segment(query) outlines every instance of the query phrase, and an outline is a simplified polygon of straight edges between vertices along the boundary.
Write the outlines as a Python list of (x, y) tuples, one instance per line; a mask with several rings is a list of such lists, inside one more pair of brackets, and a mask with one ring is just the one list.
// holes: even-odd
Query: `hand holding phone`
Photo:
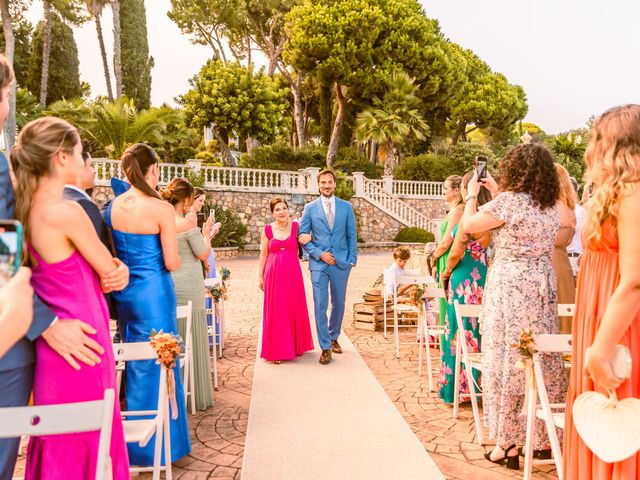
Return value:
[(23, 236), (22, 226), (20, 222), (13, 220), (0, 220), (0, 287), (6, 285), (9, 281), (17, 272), (21, 264), (21, 260)]
[(488, 161), (487, 157), (479, 155), (480, 156), (476, 156), (475, 161), (475, 166), (477, 174), (479, 180), (481, 180), (486, 177), (487, 173), (487, 163)]

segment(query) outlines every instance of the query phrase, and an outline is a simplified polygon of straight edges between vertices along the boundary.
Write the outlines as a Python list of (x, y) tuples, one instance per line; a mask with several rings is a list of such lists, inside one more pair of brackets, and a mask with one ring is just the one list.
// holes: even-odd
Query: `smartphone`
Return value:
[(215, 209), (213, 208), (211, 208), (209, 212), (209, 218), (212, 218), (213, 222), (215, 222)]
[(478, 179), (482, 179), (486, 177), (487, 173), (487, 164), (488, 160), (487, 157), (483, 156), (477, 156), (475, 159), (475, 166), (478, 178)]
[(5, 285), (18, 270), (21, 264), (21, 260), (23, 236), (22, 226), (20, 222), (13, 220), (0, 220), (0, 287)]

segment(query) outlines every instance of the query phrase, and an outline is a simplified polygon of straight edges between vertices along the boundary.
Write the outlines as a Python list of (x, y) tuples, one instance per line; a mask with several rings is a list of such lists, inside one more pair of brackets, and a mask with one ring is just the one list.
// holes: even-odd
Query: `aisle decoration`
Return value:
[(533, 364), (533, 355), (537, 352), (534, 339), (535, 332), (530, 328), (524, 328), (521, 332), (517, 343), (510, 345), (520, 353), (520, 357), (515, 365), (517, 368), (526, 370), (525, 374), (527, 379), (528, 377), (531, 385), (525, 386), (525, 396), (522, 410), (520, 414), (522, 416), (526, 416), (527, 412), (526, 411), (531, 391), (535, 389), (535, 382)]
[(158, 356), (156, 363), (163, 366), (166, 370), (167, 388), (171, 412), (171, 418), (174, 420), (178, 418), (178, 408), (176, 398), (176, 390), (174, 368), (181, 353), (184, 352), (184, 344), (180, 336), (169, 332), (166, 333), (161, 330), (159, 332), (152, 329), (150, 337), (150, 343)]

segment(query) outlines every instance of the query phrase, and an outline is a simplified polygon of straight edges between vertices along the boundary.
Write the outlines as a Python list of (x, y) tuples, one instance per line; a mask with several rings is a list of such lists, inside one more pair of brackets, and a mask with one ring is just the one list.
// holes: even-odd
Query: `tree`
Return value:
[(113, 24), (113, 43), (114, 55), (113, 59), (114, 65), (114, 74), (116, 86), (116, 98), (119, 99), (123, 96), (123, 77), (122, 73), (121, 46), (121, 35), (120, 12), (120, 0), (110, 0), (112, 10)]
[(42, 114), (42, 109), (38, 101), (38, 99), (25, 88), (18, 88), (16, 92), (16, 121), (18, 128), (21, 128), (30, 121), (40, 117)]
[(138, 110), (145, 109), (150, 107), (151, 85), (151, 70), (154, 64), (153, 58), (149, 56), (147, 33), (146, 12), (143, 0), (120, 0), (121, 48), (123, 94), (134, 101)]
[(105, 47), (101, 21), (102, 12), (108, 1), (109, 0), (85, 0), (87, 9), (94, 19), (95, 23), (103, 65), (107, 91), (107, 95), (110, 102), (114, 100), (112, 89), (108, 61)]
[(360, 142), (368, 142), (372, 140), (381, 145), (385, 156), (384, 175), (392, 175), (396, 165), (400, 147), (404, 141), (411, 137), (421, 140), (429, 133), (429, 128), (417, 109), (418, 101), (416, 94), (416, 87), (410, 77), (406, 73), (402, 72), (391, 75), (387, 81), (388, 89), (382, 99), (374, 98), (374, 107), (361, 112), (356, 119), (356, 136)]
[(555, 156), (557, 161), (563, 165), (568, 171), (570, 175), (578, 181), (582, 181), (584, 176), (585, 170), (584, 155), (588, 142), (583, 135), (572, 132), (568, 132), (549, 137), (547, 140), (547, 144)]
[(466, 141), (466, 134), (478, 128), (502, 131), (511, 130), (514, 124), (525, 116), (528, 110), (524, 90), (519, 86), (509, 84), (505, 76), (501, 74), (492, 72), (488, 65), (477, 57), (473, 52), (457, 47), (459, 54), (464, 60), (464, 68), (466, 79), (464, 86), (454, 100), (450, 113), (450, 122), (454, 131), (453, 136), (454, 145), (459, 139)]
[(283, 116), (286, 106), (282, 92), (277, 87), (274, 81), (264, 74), (262, 70), (256, 73), (236, 62), (225, 65), (219, 60), (210, 60), (190, 81), (191, 89), (179, 98), (184, 108), (187, 126), (197, 128), (212, 127), (215, 136), (223, 150), (224, 159), (227, 164), (232, 164), (233, 160), (228, 145), (228, 136), (233, 132), (240, 138), (250, 137), (264, 143), (272, 142), (285, 129), (286, 121)]
[(171, 9), (168, 13), (168, 17), (179, 27), (183, 34), (191, 36), (191, 41), (196, 44), (207, 45), (211, 47), (214, 58), (226, 65), (227, 61), (225, 51), (225, 41), (229, 40), (235, 30), (244, 27), (244, 21), (242, 17), (243, 7), (243, 0), (171, 0)]
[[(51, 103), (64, 98), (69, 99), (82, 96), (83, 91), (80, 82), (78, 53), (72, 29), (62, 21), (59, 15), (51, 13), (51, 40), (49, 60), (49, 65), (47, 69), (47, 76), (48, 87), (45, 91), (46, 99)], [(32, 43), (32, 56), (27, 83), (27, 87), (32, 93), (42, 92), (41, 86), (44, 56), (45, 40), (46, 33), (44, 22), (39, 22), (34, 33)], [(39, 100), (42, 106), (42, 95)]]

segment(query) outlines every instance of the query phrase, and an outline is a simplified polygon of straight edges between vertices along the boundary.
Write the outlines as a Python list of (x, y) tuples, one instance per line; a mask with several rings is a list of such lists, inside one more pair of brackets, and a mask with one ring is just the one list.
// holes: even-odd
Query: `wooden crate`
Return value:
[[(363, 303), (354, 303), (353, 314), (353, 324), (355, 328), (373, 331), (382, 331), (384, 323), (384, 306), (380, 304)], [(417, 314), (413, 315), (404, 314), (399, 320), (399, 325), (417, 325)], [(391, 303), (387, 303), (387, 328), (393, 325), (393, 312)]]

